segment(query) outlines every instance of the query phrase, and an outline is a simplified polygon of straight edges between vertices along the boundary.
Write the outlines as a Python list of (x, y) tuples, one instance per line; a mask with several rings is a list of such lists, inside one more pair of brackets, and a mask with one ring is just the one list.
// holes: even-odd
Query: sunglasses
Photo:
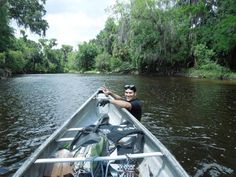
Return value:
[(136, 89), (135, 85), (126, 85), (124, 86), (125, 90), (130, 89), (134, 91), (135, 93)]

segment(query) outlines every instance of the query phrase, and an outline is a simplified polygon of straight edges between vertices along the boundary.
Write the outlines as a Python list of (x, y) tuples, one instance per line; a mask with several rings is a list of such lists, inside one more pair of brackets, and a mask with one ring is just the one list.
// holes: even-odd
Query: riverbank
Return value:
[(11, 70), (7, 69), (4, 69), (0, 68), (0, 79), (5, 79), (11, 76), (12, 76), (12, 74)]
[(189, 69), (185, 71), (184, 74), (187, 77), (201, 78), (206, 79), (211, 79), (228, 80), (236, 80), (236, 73), (230, 71), (226, 71), (222, 70), (221, 71), (217, 70), (211, 70), (195, 69)]
[[(116, 72), (100, 72), (95, 70), (83, 72), (85, 74), (116, 74), (121, 75), (125, 74), (136, 75), (143, 75), (162, 76), (171, 76), (184, 77), (188, 77), (205, 79), (209, 79), (226, 80), (236, 80), (236, 73), (229, 71), (220, 71), (212, 70), (194, 69), (187, 69), (180, 72), (168, 74), (160, 73), (144, 73), (140, 74), (137, 70), (130, 72), (122, 72), (124, 71)], [(79, 73), (81, 73), (80, 71)]]
[[(90, 74), (115, 74), (122, 75), (126, 74), (133, 75), (144, 75), (163, 76), (168, 76), (187, 77), (198, 78), (205, 79), (209, 79), (228, 80), (236, 80), (236, 73), (234, 72), (222, 70), (221, 71), (217, 70), (213, 70), (195, 69), (191, 68), (191, 69), (182, 70), (182, 71), (169, 74), (161, 73), (144, 73), (140, 74), (137, 70), (128, 71), (102, 72), (96, 70), (92, 70), (84, 72), (77, 71), (73, 70), (74, 71), (70, 71), (67, 73), (71, 73)], [(1, 69), (0, 67), (0, 79), (5, 79), (12, 76), (12, 72), (10, 70), (6, 69)]]

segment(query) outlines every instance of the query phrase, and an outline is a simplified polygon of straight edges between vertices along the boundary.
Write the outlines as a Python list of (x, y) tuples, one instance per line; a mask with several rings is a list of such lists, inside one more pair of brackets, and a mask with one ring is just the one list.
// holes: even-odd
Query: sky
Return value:
[[(81, 43), (85, 41), (96, 38), (96, 36), (104, 27), (106, 19), (107, 21), (108, 13), (104, 11), (108, 7), (115, 4), (115, 0), (47, 0), (46, 2), (45, 9), (47, 13), (43, 19), (46, 19), (49, 25), (49, 29), (46, 32), (46, 38), (49, 39), (55, 38), (57, 40), (59, 48), (63, 44), (70, 45), (76, 48)], [(34, 35), (27, 30), (27, 34), (29, 39), (37, 41), (40, 36)], [(19, 36), (19, 30), (16, 31), (16, 36)]]

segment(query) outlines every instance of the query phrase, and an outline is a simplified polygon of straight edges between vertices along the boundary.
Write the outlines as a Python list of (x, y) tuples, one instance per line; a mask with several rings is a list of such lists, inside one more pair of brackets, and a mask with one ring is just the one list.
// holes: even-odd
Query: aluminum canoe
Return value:
[[(80, 129), (89, 125), (96, 123), (100, 117), (101, 114), (106, 113), (110, 116), (109, 123), (113, 125), (119, 125), (125, 121), (131, 122), (133, 125), (144, 133), (144, 140), (143, 153), (137, 154), (129, 154), (130, 157), (139, 156), (133, 158), (142, 158), (142, 160), (138, 167), (139, 171), (139, 176), (146, 177), (150, 176), (155, 177), (188, 177), (188, 175), (181, 165), (163, 144), (143, 125), (124, 108), (119, 108), (111, 104), (110, 104), (98, 109), (97, 102), (101, 98), (106, 96), (102, 93), (96, 91), (75, 113), (64, 122), (62, 126), (58, 129), (47, 139), (45, 141), (22, 165), (16, 172), (12, 177), (43, 177), (44, 171), (48, 163), (42, 160), (56, 160), (58, 164), (59, 162), (57, 161), (62, 160), (61, 163), (66, 161), (71, 163), (75, 161), (84, 160), (92, 160), (90, 159), (76, 159), (70, 158), (66, 159), (51, 159), (51, 158), (58, 150), (62, 143), (66, 141), (71, 141), (75, 136)], [(108, 159), (115, 160), (108, 156), (109, 157), (97, 157), (96, 161), (103, 160), (110, 161)], [(128, 156), (118, 156), (114, 158), (125, 158)], [(41, 161), (41, 163), (35, 163)], [(55, 163), (54, 161), (49, 163)]]

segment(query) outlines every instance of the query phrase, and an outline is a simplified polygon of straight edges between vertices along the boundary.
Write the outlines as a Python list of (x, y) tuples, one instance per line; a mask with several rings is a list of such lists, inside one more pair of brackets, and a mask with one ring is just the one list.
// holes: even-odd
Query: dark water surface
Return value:
[(25, 75), (19, 76), (5, 80), (0, 80), (0, 176), (11, 176), (35, 149), (49, 136), (86, 100), (101, 86), (105, 84), (111, 89), (121, 94), (123, 90), (122, 85), (131, 83), (136, 85), (138, 89), (138, 94), (143, 103), (143, 113), (142, 122), (173, 154), (191, 176), (196, 177), (231, 177), (236, 176), (236, 95), (236, 82), (228, 81), (213, 81), (184, 78), (131, 76), (99, 75), (61, 74), (53, 75), (48, 74), (46, 75)]

